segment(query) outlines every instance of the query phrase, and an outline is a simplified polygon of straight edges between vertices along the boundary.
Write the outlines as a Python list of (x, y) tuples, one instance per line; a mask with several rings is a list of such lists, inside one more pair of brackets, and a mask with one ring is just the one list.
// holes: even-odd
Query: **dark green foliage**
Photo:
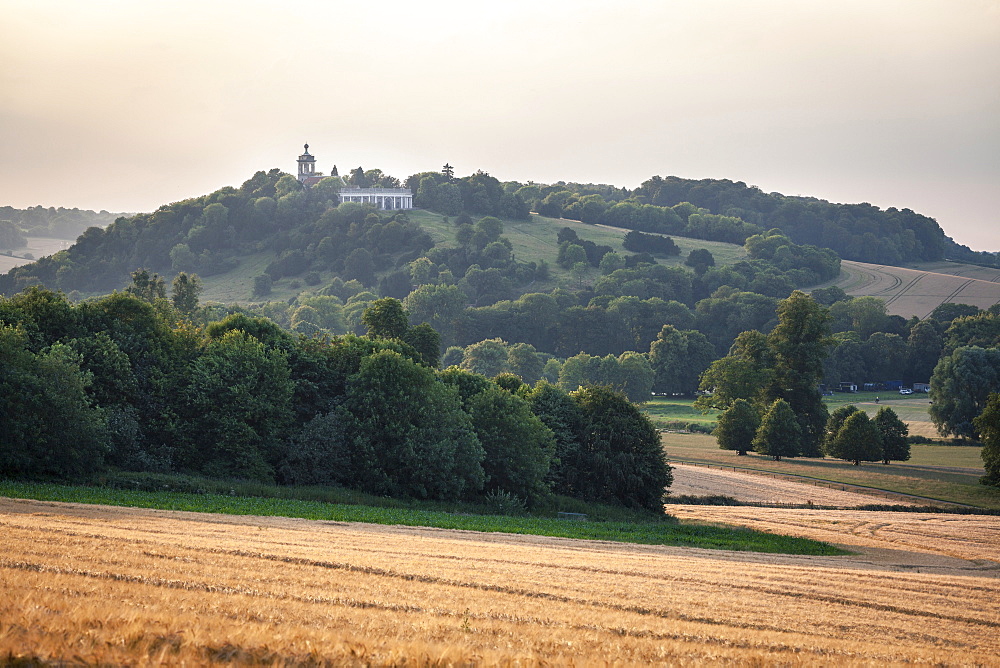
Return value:
[(847, 418), (859, 411), (855, 405), (846, 404), (837, 408), (830, 414), (826, 425), (823, 446), (823, 450), (826, 455), (833, 456), (831, 448), (833, 439), (839, 432)]
[(482, 465), (486, 475), (486, 491), (500, 490), (514, 495), (532, 505), (543, 499), (549, 493), (545, 480), (555, 449), (555, 437), (541, 420), (533, 414), (527, 401), (494, 385), (472, 396), (465, 404), (485, 454)]
[(986, 474), (980, 481), (984, 484), (1000, 487), (1000, 393), (991, 393), (981, 414), (974, 419), (974, 425), (980, 436), (983, 443), (981, 454)]
[(349, 379), (345, 408), (352, 418), (347, 433), (353, 484), (369, 492), (427, 498), (453, 499), (478, 492), (483, 487), (484, 475), (481, 464), (484, 452), (476, 437), (470, 418), (464, 411), (457, 391), (438, 380), (432, 371), (391, 351), (383, 351), (362, 359), (359, 372)]
[(671, 256), (680, 255), (680, 250), (671, 237), (654, 234), (647, 234), (634, 230), (626, 234), (623, 240), (623, 249), (638, 253), (645, 252), (654, 255)]
[(582, 446), (583, 412), (579, 405), (567, 392), (545, 381), (540, 381), (527, 397), (532, 411), (553, 433), (555, 444), (554, 456), (547, 474), (547, 480), (554, 492), (568, 496), (579, 497), (586, 486), (583, 481), (589, 473), (576, 467), (582, 460), (579, 451)]
[(661, 508), (665, 490), (672, 482), (672, 468), (668, 465), (658, 434), (649, 419), (622, 395), (604, 387), (588, 387), (571, 394), (583, 413), (580, 431), (580, 447), (563, 465), (588, 474), (576, 478), (576, 494), (582, 498), (619, 503), (628, 506), (653, 510)]
[(799, 450), (803, 456), (818, 456), (828, 415), (819, 390), (819, 385), (823, 377), (823, 364), (830, 344), (828, 311), (805, 294), (796, 290), (789, 298), (779, 303), (778, 312), (779, 324), (768, 337), (768, 345), (774, 356), (775, 378), (771, 396), (785, 399), (798, 419), (801, 435)]
[(568, 391), (583, 387), (603, 386), (625, 394), (631, 401), (642, 403), (649, 399), (655, 376), (655, 372), (644, 355), (632, 352), (627, 352), (617, 357), (610, 355), (599, 357), (583, 353), (568, 358), (562, 366), (559, 375), (559, 385)]
[(375, 338), (386, 338), (403, 339), (409, 327), (407, 314), (399, 300), (391, 298), (382, 298), (371, 303), (365, 310), (362, 316), (362, 321), (367, 329), (368, 336)]
[(708, 368), (715, 356), (714, 347), (702, 333), (692, 330), (680, 330), (670, 325), (664, 325), (650, 346), (648, 358), (655, 374), (655, 378), (652, 389), (659, 393), (693, 395), (698, 388), (700, 375)]
[(916, 323), (911, 329), (907, 341), (907, 369), (906, 378), (911, 382), (929, 382), (935, 366), (941, 356), (943, 345), (943, 339), (936, 323), (930, 320), (925, 320)]
[(882, 446), (879, 430), (874, 421), (870, 420), (864, 411), (855, 411), (846, 417), (837, 432), (831, 436), (826, 449), (829, 456), (851, 461), (857, 466), (862, 461), (879, 461), (882, 457)]
[(752, 403), (759, 413), (766, 411), (772, 401), (770, 395), (774, 378), (774, 355), (765, 335), (755, 329), (740, 333), (734, 342), (727, 356), (713, 362), (701, 376), (700, 389), (711, 394), (699, 397), (696, 401), (697, 407), (727, 409), (736, 399), (744, 399)]
[(437, 331), (425, 322), (415, 326), (409, 327), (403, 337), (403, 341), (414, 348), (420, 355), (425, 365), (434, 368), (439, 367), (441, 352), (441, 338)]
[(910, 457), (910, 442), (908, 438), (908, 426), (900, 420), (895, 412), (887, 406), (882, 406), (874, 418), (873, 422), (879, 433), (882, 450), (881, 459), (885, 465), (892, 461), (907, 461)]
[(26, 335), (28, 347), (35, 353), (52, 343), (81, 335), (85, 330), (81, 324), (79, 316), (64, 295), (37, 286), (33, 286), (9, 298), (0, 297), (0, 323), (17, 327)]
[(957, 303), (947, 302), (938, 305), (929, 316), (933, 320), (944, 323), (949, 323), (958, 318), (978, 315), (981, 310), (977, 307), (972, 305)]
[(738, 455), (744, 455), (753, 448), (753, 442), (760, 423), (760, 416), (751, 404), (743, 399), (736, 399), (718, 418), (718, 422), (714, 432), (721, 449), (736, 451)]
[(5, 250), (21, 248), (27, 245), (27, 239), (18, 227), (12, 222), (8, 220), (0, 220), (0, 248)]
[(1000, 348), (985, 348), (971, 346), (957, 348), (950, 354), (943, 355), (934, 370), (931, 380), (930, 398), (932, 402), (929, 411), (931, 419), (942, 435), (951, 434), (966, 438), (974, 438), (978, 435), (973, 421), (985, 408), (989, 395), (1000, 390)]
[(180, 313), (190, 316), (194, 313), (198, 306), (198, 299), (202, 289), (201, 280), (196, 274), (189, 275), (181, 271), (174, 279), (172, 283), (172, 292), (171, 299), (174, 306)]
[(947, 354), (962, 346), (976, 346), (984, 348), (995, 348), (1000, 346), (1000, 316), (987, 311), (973, 315), (968, 315), (954, 318), (944, 334), (943, 352)]
[(272, 290), (272, 283), (273, 285), (272, 277), (268, 274), (262, 274), (254, 278), (253, 296), (266, 296), (270, 294)]
[(703, 249), (694, 249), (689, 252), (688, 256), (685, 260), (685, 265), (690, 267), (700, 276), (704, 274), (708, 268), (716, 266), (715, 259), (709, 250)]
[(0, 435), (0, 477), (43, 479), (48, 478), (81, 479), (102, 469), (107, 449), (105, 443), (105, 422), (101, 411), (93, 406), (86, 392), (91, 377), (80, 369), (80, 357), (68, 346), (57, 343), (37, 354), (28, 349), (26, 337), (23, 332), (8, 326), (0, 326), (0, 421), (3, 431)]
[(189, 385), (185, 388), (178, 460), (182, 467), (203, 472), (215, 477), (228, 477), (266, 481), (273, 480), (275, 466), (283, 457), (283, 445), (293, 418), (292, 399), (294, 387), (285, 355), (244, 332), (231, 331), (209, 342), (205, 351), (192, 365), (189, 372)]
[(779, 398), (774, 401), (762, 418), (760, 426), (752, 443), (755, 452), (769, 456), (778, 461), (783, 457), (795, 457), (800, 454), (802, 437), (799, 423), (789, 403)]
[[(896, 264), (907, 261), (943, 259), (948, 244), (943, 231), (935, 220), (906, 209), (883, 210), (869, 204), (834, 204), (820, 199), (763, 192), (755, 186), (724, 180), (707, 179), (699, 180), (653, 176), (634, 191), (635, 195), (649, 202), (663, 206), (687, 207), (684, 211), (696, 211), (698, 207), (719, 212), (731, 211), (759, 229), (778, 228), (794, 242), (830, 248), (846, 259), (885, 264)], [(689, 224), (699, 214), (688, 214)], [(695, 230), (685, 230), (686, 235)]]

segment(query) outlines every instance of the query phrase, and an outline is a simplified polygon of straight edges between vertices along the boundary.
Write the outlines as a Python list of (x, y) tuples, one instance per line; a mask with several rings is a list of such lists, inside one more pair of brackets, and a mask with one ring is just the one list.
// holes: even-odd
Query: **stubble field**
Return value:
[(994, 517), (696, 507), (682, 508), (685, 519), (761, 526), (845, 544), (857, 554), (837, 557), (783, 556), (508, 535), (269, 518), (224, 516), (4, 499), (0, 503), (4, 549), (0, 557), (0, 658), (79, 663), (320, 663), (356, 665), (717, 664), (847, 665), (920, 663), (989, 665), (1000, 655), (1000, 540)]

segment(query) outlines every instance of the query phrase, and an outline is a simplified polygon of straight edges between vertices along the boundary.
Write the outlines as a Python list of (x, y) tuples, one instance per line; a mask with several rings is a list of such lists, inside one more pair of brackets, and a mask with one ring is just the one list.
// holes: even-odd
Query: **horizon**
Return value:
[(519, 0), (486, 9), (450, 0), (417, 5), (389, 1), (378, 10), (308, 0), (278, 11), (259, 1), (135, 5), (117, 0), (94, 6), (54, 0), (28, 3), (2, 0), (6, 26), (0, 29), (0, 119), (0, 176), (5, 184), (2, 205), (140, 212), (240, 183), (275, 166), (290, 174), (305, 142), (323, 171), (379, 168), (399, 178), (453, 164), (457, 176), (483, 170), (503, 181), (603, 183), (633, 189), (654, 175), (741, 181), (767, 192), (914, 211), (935, 219), (950, 238), (975, 250), (1000, 251), (1000, 94), (985, 82), (1000, 80), (1000, 3), (995, 0), (812, 4), (772, 0), (749, 7), (731, 0), (617, 3)]

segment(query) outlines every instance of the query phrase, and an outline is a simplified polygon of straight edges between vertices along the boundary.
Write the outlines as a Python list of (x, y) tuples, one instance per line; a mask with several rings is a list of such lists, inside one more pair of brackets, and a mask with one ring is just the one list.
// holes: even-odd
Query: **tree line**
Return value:
[(35, 287), (0, 301), (0, 408), (5, 428), (0, 447), (0, 476), (32, 479), (90, 480), (110, 469), (188, 473), (290, 484), (341, 484), (375, 493), (434, 499), (473, 499), (500, 493), (532, 506), (554, 493), (657, 510), (671, 477), (655, 428), (621, 393), (594, 386), (570, 393), (546, 382), (530, 386), (510, 374), (491, 379), (458, 368), (438, 369), (438, 335), (427, 325), (411, 325), (399, 300), (378, 299), (361, 314), (368, 334), (310, 338), (286, 332), (268, 319), (237, 313), (201, 325), (185, 315), (197, 295), (198, 279), (185, 275), (174, 280), (169, 300), (161, 278), (137, 271), (129, 290), (73, 305), (62, 294)]

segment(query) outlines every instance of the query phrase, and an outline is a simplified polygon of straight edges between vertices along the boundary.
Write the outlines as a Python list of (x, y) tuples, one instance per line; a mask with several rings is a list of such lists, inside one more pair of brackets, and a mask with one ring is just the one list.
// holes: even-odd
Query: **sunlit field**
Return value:
[(85, 664), (322, 663), (333, 665), (566, 665), (647, 664), (860, 665), (910, 663), (989, 665), (1000, 652), (998, 536), (993, 518), (828, 511), (687, 507), (692, 520), (758, 524), (791, 532), (814, 533), (846, 545), (856, 554), (836, 557), (783, 556), (428, 529), (0, 500), (4, 550), (0, 558), (0, 656), (11, 661)]
[(764, 471), (872, 488), (952, 503), (965, 504), (1000, 510), (1000, 490), (979, 484), (979, 479), (984, 473), (979, 447), (934, 445), (911, 445), (911, 460), (904, 462), (893, 462), (888, 465), (875, 462), (864, 462), (858, 466), (846, 461), (834, 459), (783, 458), (780, 462), (755, 453), (739, 456), (734, 452), (719, 449), (715, 436), (701, 434), (663, 433), (661, 438), (669, 460), (673, 462), (691, 462), (716, 466)]
[(885, 299), (889, 315), (925, 318), (940, 304), (948, 302), (969, 304), (985, 309), (1000, 301), (1000, 271), (949, 262), (925, 263), (918, 265), (916, 269), (879, 265), (843, 260), (841, 274), (837, 279), (811, 289), (835, 285), (840, 287), (851, 296), (873, 296)]

